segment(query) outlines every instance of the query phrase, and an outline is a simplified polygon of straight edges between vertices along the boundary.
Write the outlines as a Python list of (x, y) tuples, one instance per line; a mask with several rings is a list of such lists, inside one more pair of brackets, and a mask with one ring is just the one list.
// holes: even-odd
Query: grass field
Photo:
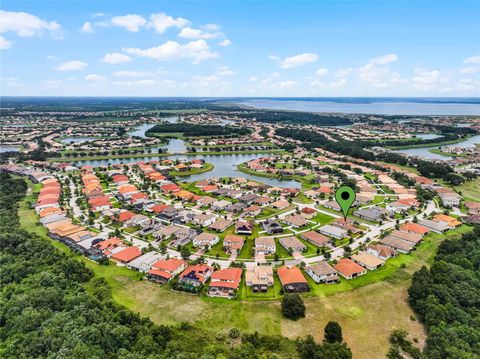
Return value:
[(459, 186), (455, 186), (455, 190), (459, 191), (463, 195), (466, 200), (480, 202), (480, 178), (478, 178), (472, 181), (468, 181), (463, 184)]
[[(323, 328), (329, 320), (337, 320), (343, 328), (344, 338), (352, 350), (354, 358), (384, 357), (389, 347), (388, 337), (393, 328), (405, 329), (413, 337), (423, 343), (425, 336), (423, 325), (412, 319), (413, 313), (407, 302), (407, 290), (411, 281), (411, 275), (422, 266), (431, 264), (439, 243), (446, 238), (455, 238), (472, 228), (463, 226), (444, 235), (429, 234), (416, 251), (410, 255), (404, 255), (388, 262), (384, 268), (351, 281), (343, 281), (337, 285), (316, 285), (312, 283), (312, 292), (304, 295), (307, 312), (307, 317), (296, 321), (284, 319), (280, 312), (279, 289), (278, 279), (274, 288), (264, 295), (254, 295), (243, 286), (241, 295), (245, 300), (232, 300), (207, 298), (171, 291), (167, 286), (161, 287), (141, 279), (140, 273), (112, 265), (100, 265), (78, 256), (99, 277), (105, 278), (112, 290), (113, 297), (117, 302), (142, 315), (149, 316), (155, 323), (176, 325), (180, 322), (189, 322), (197, 327), (213, 333), (235, 326), (243, 331), (273, 334), (281, 334), (290, 338), (303, 337), (311, 333), (317, 340), (322, 340)], [(24, 229), (46, 237), (46, 230), (37, 224), (36, 214), (27, 204), (34, 199), (30, 195), (21, 204), (19, 210), (21, 224)], [(51, 241), (63, 250), (68, 250), (65, 246), (57, 242)]]

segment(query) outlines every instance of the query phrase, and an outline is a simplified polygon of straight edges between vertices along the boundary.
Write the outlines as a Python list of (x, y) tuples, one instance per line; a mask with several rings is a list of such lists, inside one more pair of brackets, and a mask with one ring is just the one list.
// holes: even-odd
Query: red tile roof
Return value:
[(282, 285), (286, 285), (296, 283), (307, 283), (307, 281), (299, 268), (293, 266), (293, 267), (282, 266), (277, 269), (277, 273), (282, 284)]
[(112, 259), (115, 260), (125, 263), (129, 262), (138, 257), (142, 255), (142, 251), (138, 248), (134, 246), (132, 246), (124, 249), (116, 253), (111, 256)]

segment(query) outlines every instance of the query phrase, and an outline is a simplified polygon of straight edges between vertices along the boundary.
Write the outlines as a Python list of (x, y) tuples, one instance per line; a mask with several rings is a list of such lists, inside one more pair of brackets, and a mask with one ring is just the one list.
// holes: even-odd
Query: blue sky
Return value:
[(124, 96), (480, 96), (480, 4), (475, 1), (265, 1), (174, 1), (7, 1), (2, 1), (0, 19), (1, 95)]

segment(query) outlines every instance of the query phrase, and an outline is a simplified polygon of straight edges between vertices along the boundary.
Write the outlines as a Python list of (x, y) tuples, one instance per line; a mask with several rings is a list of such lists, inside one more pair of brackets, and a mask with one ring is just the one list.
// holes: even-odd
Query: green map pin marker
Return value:
[(341, 208), (344, 215), (345, 220), (346, 220), (348, 212), (353, 203), (354, 203), (356, 196), (355, 190), (348, 186), (341, 186), (336, 190), (335, 195), (336, 202), (338, 203)]

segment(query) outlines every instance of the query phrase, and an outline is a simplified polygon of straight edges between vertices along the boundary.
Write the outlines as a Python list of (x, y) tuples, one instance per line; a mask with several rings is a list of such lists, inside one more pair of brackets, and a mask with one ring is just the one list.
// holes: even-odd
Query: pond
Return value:
[(110, 164), (130, 163), (134, 162), (158, 160), (163, 158), (176, 159), (186, 159), (190, 160), (197, 159), (204, 159), (207, 163), (211, 163), (216, 167), (211, 171), (186, 177), (179, 178), (182, 181), (196, 181), (212, 177), (243, 177), (270, 185), (276, 187), (287, 187), (300, 188), (301, 186), (299, 182), (292, 180), (281, 180), (268, 178), (246, 174), (237, 169), (238, 165), (247, 161), (270, 155), (268, 154), (239, 154), (217, 155), (183, 155), (179, 154), (166, 157), (145, 156), (140, 158), (131, 158), (109, 159), (99, 160), (77, 161), (74, 165), (81, 166), (87, 165), (92, 166), (104, 166)]
[(13, 152), (18, 152), (20, 151), (20, 147), (19, 146), (9, 145), (0, 145), (0, 153)]
[(68, 137), (70, 138), (65, 138), (61, 140), (61, 142), (67, 144), (76, 143), (93, 140), (96, 138), (92, 137)]
[[(133, 131), (127, 133), (131, 136), (135, 136), (143, 138), (146, 138), (145, 132), (151, 128), (155, 126), (155, 123), (144, 123), (140, 125)], [(177, 116), (170, 116), (172, 117), (167, 117), (159, 119), (159, 122), (164, 122), (175, 123), (179, 120)]]

